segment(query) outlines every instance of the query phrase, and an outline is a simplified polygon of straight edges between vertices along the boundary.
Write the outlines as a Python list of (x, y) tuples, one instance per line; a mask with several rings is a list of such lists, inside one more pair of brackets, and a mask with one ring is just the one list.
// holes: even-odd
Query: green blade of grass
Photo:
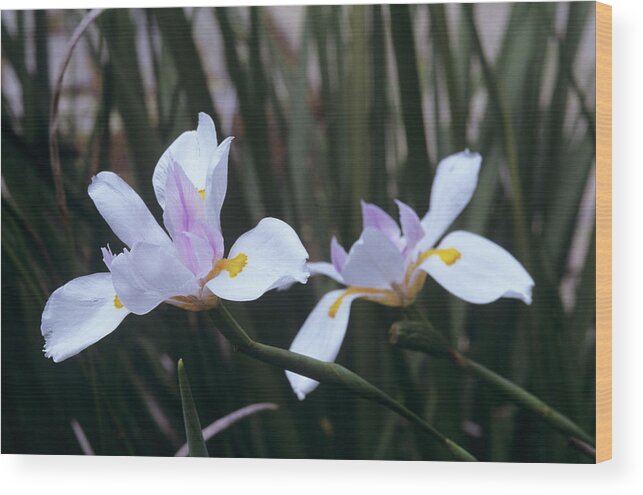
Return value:
[(422, 111), (422, 94), (420, 83), (412, 18), (409, 5), (390, 5), (391, 31), (395, 57), (403, 120), (408, 150), (407, 161), (401, 180), (402, 192), (407, 194), (409, 204), (424, 204), (426, 200), (426, 184), (429, 183), (428, 177), (431, 167), (428, 156), (424, 122)]
[(187, 443), (190, 457), (209, 457), (203, 436), (201, 425), (198, 414), (192, 395), (190, 386), (184, 366), (183, 360), (179, 359), (177, 367), (178, 376), (182, 406)]

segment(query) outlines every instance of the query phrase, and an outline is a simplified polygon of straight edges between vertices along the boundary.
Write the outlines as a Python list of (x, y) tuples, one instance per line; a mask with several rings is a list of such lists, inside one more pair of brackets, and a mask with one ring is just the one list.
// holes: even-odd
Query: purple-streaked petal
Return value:
[(228, 137), (217, 148), (211, 162), (208, 175), (206, 181), (205, 198), (207, 221), (215, 230), (221, 232), (220, 219), (220, 214), (225, 198), (227, 189), (228, 169), (228, 163), (230, 147), (233, 137)]
[(367, 228), (351, 248), (345, 265), (341, 273), (345, 284), (351, 286), (384, 289), (390, 289), (392, 283), (401, 283), (404, 278), (404, 261), (399, 250), (382, 231), (372, 228)]
[(114, 287), (122, 303), (135, 314), (146, 314), (167, 299), (176, 296), (197, 295), (200, 288), (194, 275), (176, 256), (174, 252), (149, 243), (137, 243), (132, 249), (116, 256), (112, 263), (112, 274)]
[(167, 178), (165, 186), (165, 209), (163, 213), (163, 221), (170, 235), (174, 238), (175, 234), (182, 232), (189, 232), (197, 224), (205, 224), (205, 205), (199, 194), (181, 167), (175, 165), (168, 170)]
[(445, 264), (438, 256), (431, 256), (419, 267), (430, 275), (441, 285), (454, 295), (468, 302), (478, 304), (486, 304), (503, 297), (520, 299), (527, 304), (531, 303), (531, 295), (534, 281), (522, 265), (505, 249), (485, 238), (475, 234), (463, 231), (456, 231), (446, 235), (437, 248), (442, 249), (455, 248), (460, 254), (460, 258), (450, 265)]
[[(329, 314), (330, 308), (343, 294), (345, 290), (335, 290), (324, 295), (310, 314), (302, 326), (290, 347), (290, 351), (308, 356), (326, 362), (334, 362), (338, 354), (345, 336), (349, 318), (351, 304), (361, 294), (350, 294), (345, 296), (333, 318)], [(318, 386), (319, 382), (310, 378), (289, 371), (285, 372), (293, 390), (301, 401)]]
[(401, 201), (395, 200), (399, 209), (400, 221), (402, 228), (402, 232), (404, 239), (404, 245), (403, 256), (405, 256), (414, 249), (417, 244), (424, 236), (424, 231), (420, 220), (416, 212), (412, 208)]
[(218, 258), (214, 258), (212, 244), (206, 236), (197, 234), (190, 232), (181, 232), (174, 237), (174, 244), (178, 258), (193, 274), (198, 279), (205, 277), (212, 269)]
[(340, 244), (334, 235), (331, 240), (331, 261), (335, 269), (339, 273), (341, 273), (347, 258), (348, 254), (341, 244)]
[(400, 233), (400, 229), (396, 221), (387, 213), (382, 209), (376, 205), (361, 201), (361, 205), (363, 221), (363, 230), (370, 228), (376, 229), (384, 233), (389, 240), (399, 247), (401, 246)]
[(309, 262), (307, 265), (310, 271), (310, 275), (324, 275), (333, 279), (340, 283), (344, 283), (341, 274), (337, 272), (336, 268), (333, 264), (326, 262)]
[(425, 236), (420, 243), (421, 250), (432, 248), (439, 239), (471, 200), (477, 186), (478, 176), (482, 160), (481, 154), (466, 150), (449, 156), (439, 162), (431, 190), (430, 205), (429, 210), (422, 220)]
[(193, 272), (198, 277), (205, 276), (213, 267), (215, 262), (223, 256), (223, 239), (219, 231), (208, 225), (206, 221), (205, 204), (181, 167), (175, 166), (169, 169), (165, 191), (166, 206), (163, 215), (164, 222), (171, 235), (180, 258)]
[(42, 315), (41, 332), (45, 340), (44, 352), (46, 357), (51, 357), (55, 362), (59, 362), (77, 354), (115, 330), (130, 312), (126, 307), (122, 306), (116, 298), (116, 294), (110, 273), (97, 273), (74, 279), (58, 289), (50, 296)]
[(172, 246), (170, 239), (160, 226), (140, 197), (127, 183), (114, 173), (105, 171), (98, 173), (93, 179), (87, 191), (94, 202), (98, 210), (115, 234), (127, 245), (131, 247), (137, 242), (144, 241), (166, 247)]
[(217, 276), (207, 282), (206, 287), (216, 295), (223, 299), (237, 301), (245, 301), (257, 299), (269, 290), (283, 286), (292, 281), (306, 283), (309, 273), (306, 264), (308, 255), (295, 231), (283, 221), (273, 218), (263, 218), (255, 228), (240, 236), (231, 249), (227, 259), (242, 261), (241, 269), (233, 274), (223, 269)]
[(197, 130), (187, 131), (182, 134), (168, 147), (159, 160), (154, 171), (152, 180), (157, 200), (163, 209), (165, 205), (165, 188), (167, 177), (172, 166), (177, 165), (181, 167), (193, 185), (198, 190), (205, 190), (207, 177), (212, 160), (216, 153), (217, 145), (217, 137), (214, 124), (210, 116), (204, 113), (199, 113)]

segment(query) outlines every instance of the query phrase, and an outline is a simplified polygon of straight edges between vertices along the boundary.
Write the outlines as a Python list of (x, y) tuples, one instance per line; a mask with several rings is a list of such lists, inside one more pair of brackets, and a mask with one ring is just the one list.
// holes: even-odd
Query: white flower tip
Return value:
[(520, 298), (525, 304), (530, 305), (532, 304), (532, 291), (534, 286), (533, 283), (527, 287), (524, 292), (521, 296), (521, 298)]
[(290, 371), (286, 371), (286, 376), (295, 395), (297, 396), (298, 400), (303, 401), (307, 396), (309, 394), (316, 389), (319, 384), (317, 381)]
[(530, 305), (532, 304), (532, 292), (534, 285), (533, 281), (529, 281), (531, 282), (523, 288), (525, 289), (519, 290), (513, 290), (507, 291), (504, 295), (504, 297), (518, 299), (524, 302), (525, 304)]
[(203, 112), (199, 112), (198, 115), (198, 125), (205, 124), (210, 124), (214, 127), (214, 123), (211, 117), (207, 113)]
[(460, 153), (463, 157), (470, 158), (476, 158), (474, 159), (481, 158), (481, 157), (480, 153), (472, 151), (468, 148), (464, 148), (466, 149), (464, 151)]
[(59, 363), (65, 360), (72, 355), (66, 355), (68, 354), (58, 352), (47, 347), (47, 343), (45, 343), (45, 348), (44, 346), (43, 351), (45, 358), (51, 358), (54, 363)]

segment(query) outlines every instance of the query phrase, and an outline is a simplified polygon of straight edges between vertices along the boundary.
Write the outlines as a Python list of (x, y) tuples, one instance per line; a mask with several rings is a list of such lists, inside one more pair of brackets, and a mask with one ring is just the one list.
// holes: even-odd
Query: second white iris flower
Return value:
[[(347, 287), (328, 292), (319, 302), (308, 317), (291, 345), (289, 350), (328, 362), (335, 360), (343, 342), (348, 323), (351, 304), (355, 299), (361, 298), (389, 306), (403, 307), (412, 303), (429, 275), (452, 294), (470, 303), (483, 304), (492, 302), (502, 297), (517, 298), (530, 305), (534, 282), (523, 266), (507, 251), (491, 241), (473, 233), (462, 231), (451, 232), (442, 238), (448, 228), (469, 202), (476, 188), (482, 158), (479, 154), (466, 151), (447, 157), (439, 163), (432, 187), (429, 210), (422, 219), (407, 205), (397, 200), (401, 227), (386, 212), (372, 204), (362, 203), (363, 232), (347, 254), (334, 237), (331, 242), (331, 262), (308, 263), (312, 274), (323, 274)], [(318, 381), (287, 371), (287, 376), (296, 395), (302, 399), (317, 387)]]

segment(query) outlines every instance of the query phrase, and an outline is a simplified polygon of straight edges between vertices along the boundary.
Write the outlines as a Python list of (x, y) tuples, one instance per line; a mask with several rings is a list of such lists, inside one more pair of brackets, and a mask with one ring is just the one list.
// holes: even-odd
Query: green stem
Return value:
[(282, 349), (259, 343), (251, 339), (229, 311), (221, 302), (218, 308), (229, 326), (218, 327), (221, 333), (241, 352), (253, 358), (268, 364), (306, 376), (322, 383), (330, 383), (342, 386), (363, 398), (383, 405), (408, 420), (414, 425), (437, 440), (449, 450), (455, 459), (463, 461), (478, 461), (475, 457), (462, 447), (441, 433), (417, 415), (353, 372), (337, 364), (324, 362), (313, 358)]
[(442, 335), (438, 332), (427, 322), (405, 322), (396, 322), (391, 328), (390, 335), (391, 343), (403, 348), (426, 353), (436, 357), (448, 357), (453, 364), (478, 378), (502, 393), (518, 405), (536, 414), (556, 429), (565, 434), (589, 444), (595, 445), (594, 439), (587, 433), (571, 420), (516, 384), (463, 355), (448, 344)]

